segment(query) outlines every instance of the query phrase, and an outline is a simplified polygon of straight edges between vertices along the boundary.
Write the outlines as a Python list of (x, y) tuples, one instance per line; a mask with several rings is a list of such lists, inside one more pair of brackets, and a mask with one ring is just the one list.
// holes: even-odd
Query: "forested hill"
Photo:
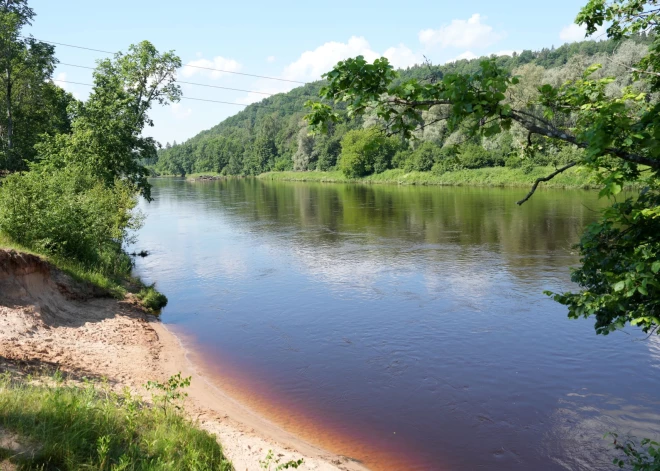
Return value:
[[(185, 174), (201, 172), (218, 172), (234, 175), (252, 175), (272, 170), (326, 170), (336, 167), (342, 148), (342, 139), (351, 130), (366, 128), (375, 123), (370, 118), (351, 120), (345, 118), (325, 136), (309, 137), (303, 117), (306, 113), (304, 103), (310, 99), (316, 99), (323, 82), (318, 81), (295, 89), (287, 93), (275, 95), (247, 107), (242, 111), (181, 144), (167, 145), (160, 152), (154, 169), (161, 174)], [(532, 98), (536, 87), (544, 83), (557, 84), (576, 77), (589, 65), (597, 62), (603, 64), (602, 75), (618, 76), (617, 82), (610, 86), (612, 94), (629, 84), (626, 71), (622, 64), (632, 64), (644, 54), (650, 41), (648, 37), (640, 36), (623, 43), (612, 41), (585, 41), (539, 51), (526, 50), (512, 56), (500, 56), (495, 59), (500, 66), (522, 77), (519, 99)], [(445, 125), (441, 122), (426, 128), (417, 141), (398, 149), (394, 149), (384, 165), (389, 168), (398, 166), (418, 170), (430, 170), (444, 148), (452, 148), (455, 153), (458, 136), (445, 133)], [(516, 146), (515, 129), (498, 137), (498, 143), (468, 142), (465, 156), (466, 166), (503, 165)], [(475, 73), (482, 58), (469, 60), (461, 60), (440, 66), (418, 65), (401, 71), (399, 80), (416, 79), (440, 79), (447, 73)], [(424, 147), (426, 155), (412, 155), (419, 146)], [(544, 163), (557, 157), (548, 155)]]

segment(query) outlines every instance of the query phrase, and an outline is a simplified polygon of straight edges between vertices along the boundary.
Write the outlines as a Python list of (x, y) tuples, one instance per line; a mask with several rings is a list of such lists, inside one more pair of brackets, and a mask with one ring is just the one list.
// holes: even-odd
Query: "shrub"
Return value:
[(465, 168), (471, 169), (494, 166), (495, 160), (493, 154), (485, 149), (481, 145), (469, 143), (462, 146), (459, 151), (460, 164)]
[(107, 186), (83, 167), (71, 165), (61, 169), (34, 169), (27, 173), (10, 175), (4, 180), (0, 190), (0, 230), (17, 243), (42, 253), (72, 259), (87, 266), (103, 266), (106, 270), (121, 264), (125, 270), (125, 256), (121, 249), (122, 243), (130, 238), (130, 231), (140, 226), (141, 218), (132, 212), (137, 202), (133, 186), (118, 180), (114, 186)]
[(155, 283), (142, 289), (136, 296), (141, 302), (143, 306), (153, 312), (158, 312), (167, 305), (168, 301), (167, 297), (163, 294), (159, 292), (155, 289)]
[(391, 166), (392, 158), (401, 145), (395, 137), (387, 137), (372, 128), (372, 129), (348, 131), (342, 140), (342, 151), (339, 163), (340, 170), (349, 178), (359, 178), (374, 173), (380, 173), (392, 167)]
[(406, 171), (430, 171), (434, 164), (442, 159), (441, 148), (432, 142), (426, 141), (412, 153), (409, 158), (404, 167)]

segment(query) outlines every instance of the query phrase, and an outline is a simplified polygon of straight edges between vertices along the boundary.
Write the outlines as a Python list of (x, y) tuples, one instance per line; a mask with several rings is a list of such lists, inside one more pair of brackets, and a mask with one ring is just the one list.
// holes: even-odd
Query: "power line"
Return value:
[[(240, 89), (220, 86), (197, 83), (179, 80), (177, 78), (176, 82), (184, 84), (212, 88), (222, 89), (226, 90), (243, 92), (260, 94), (265, 95), (271, 96), (275, 94), (270, 93), (251, 90)], [(97, 68), (85, 66), (59, 62), (58, 65), (62, 65), (72, 67), (80, 68), (85, 69), (94, 70)]]
[[(183, 64), (182, 67), (188, 67), (219, 72), (266, 79), (306, 85), (309, 82), (305, 82), (261, 75), (244, 73), (226, 70), (187, 64)], [(31, 38), (38, 41), (51, 44), (68, 47), (86, 50), (108, 54), (115, 54), (115, 52), (74, 45), (52, 41), (49, 41), (36, 38)]]
[[(231, 102), (215, 100), (200, 98), (192, 97), (188, 97), (182, 96), (181, 99), (207, 102), (223, 104), (231, 105), (242, 106), (246, 107), (252, 105), (259, 106), (263, 108), (278, 110), (282, 110), (287, 108), (279, 107), (275, 107), (267, 105), (261, 105), (257, 103), (246, 104), (242, 103)], [(94, 85), (86, 83), (77, 82), (57, 79), (52, 79), (53, 82), (59, 82), (64, 83), (84, 86), (93, 87)], [(303, 110), (290, 109), (289, 107), (288, 111), (301, 111)]]

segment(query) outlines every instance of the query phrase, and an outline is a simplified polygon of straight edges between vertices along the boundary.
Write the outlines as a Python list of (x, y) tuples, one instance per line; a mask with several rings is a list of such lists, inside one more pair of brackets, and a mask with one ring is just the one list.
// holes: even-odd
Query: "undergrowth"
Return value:
[(7, 460), (22, 469), (36, 469), (121, 471), (204, 470), (230, 471), (234, 468), (224, 455), (221, 447), (214, 436), (199, 429), (175, 407), (150, 407), (127, 389), (121, 394), (114, 393), (108, 387), (98, 383), (86, 382), (82, 386), (67, 384), (59, 374), (52, 378), (20, 378), (15, 374), (6, 372), (0, 376), (0, 427), (16, 435), (29, 444), (29, 452), (19, 452), (0, 448), (0, 462)]

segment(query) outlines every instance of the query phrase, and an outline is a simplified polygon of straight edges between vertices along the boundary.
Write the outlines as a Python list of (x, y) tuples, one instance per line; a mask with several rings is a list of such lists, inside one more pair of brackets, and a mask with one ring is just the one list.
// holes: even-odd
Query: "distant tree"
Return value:
[(391, 167), (392, 158), (400, 147), (400, 144), (396, 138), (389, 138), (385, 136), (376, 129), (372, 128), (364, 130), (354, 130), (349, 132), (343, 137), (341, 145), (342, 151), (339, 163), (339, 167), (346, 176), (352, 178), (360, 177), (374, 173), (380, 173)]

